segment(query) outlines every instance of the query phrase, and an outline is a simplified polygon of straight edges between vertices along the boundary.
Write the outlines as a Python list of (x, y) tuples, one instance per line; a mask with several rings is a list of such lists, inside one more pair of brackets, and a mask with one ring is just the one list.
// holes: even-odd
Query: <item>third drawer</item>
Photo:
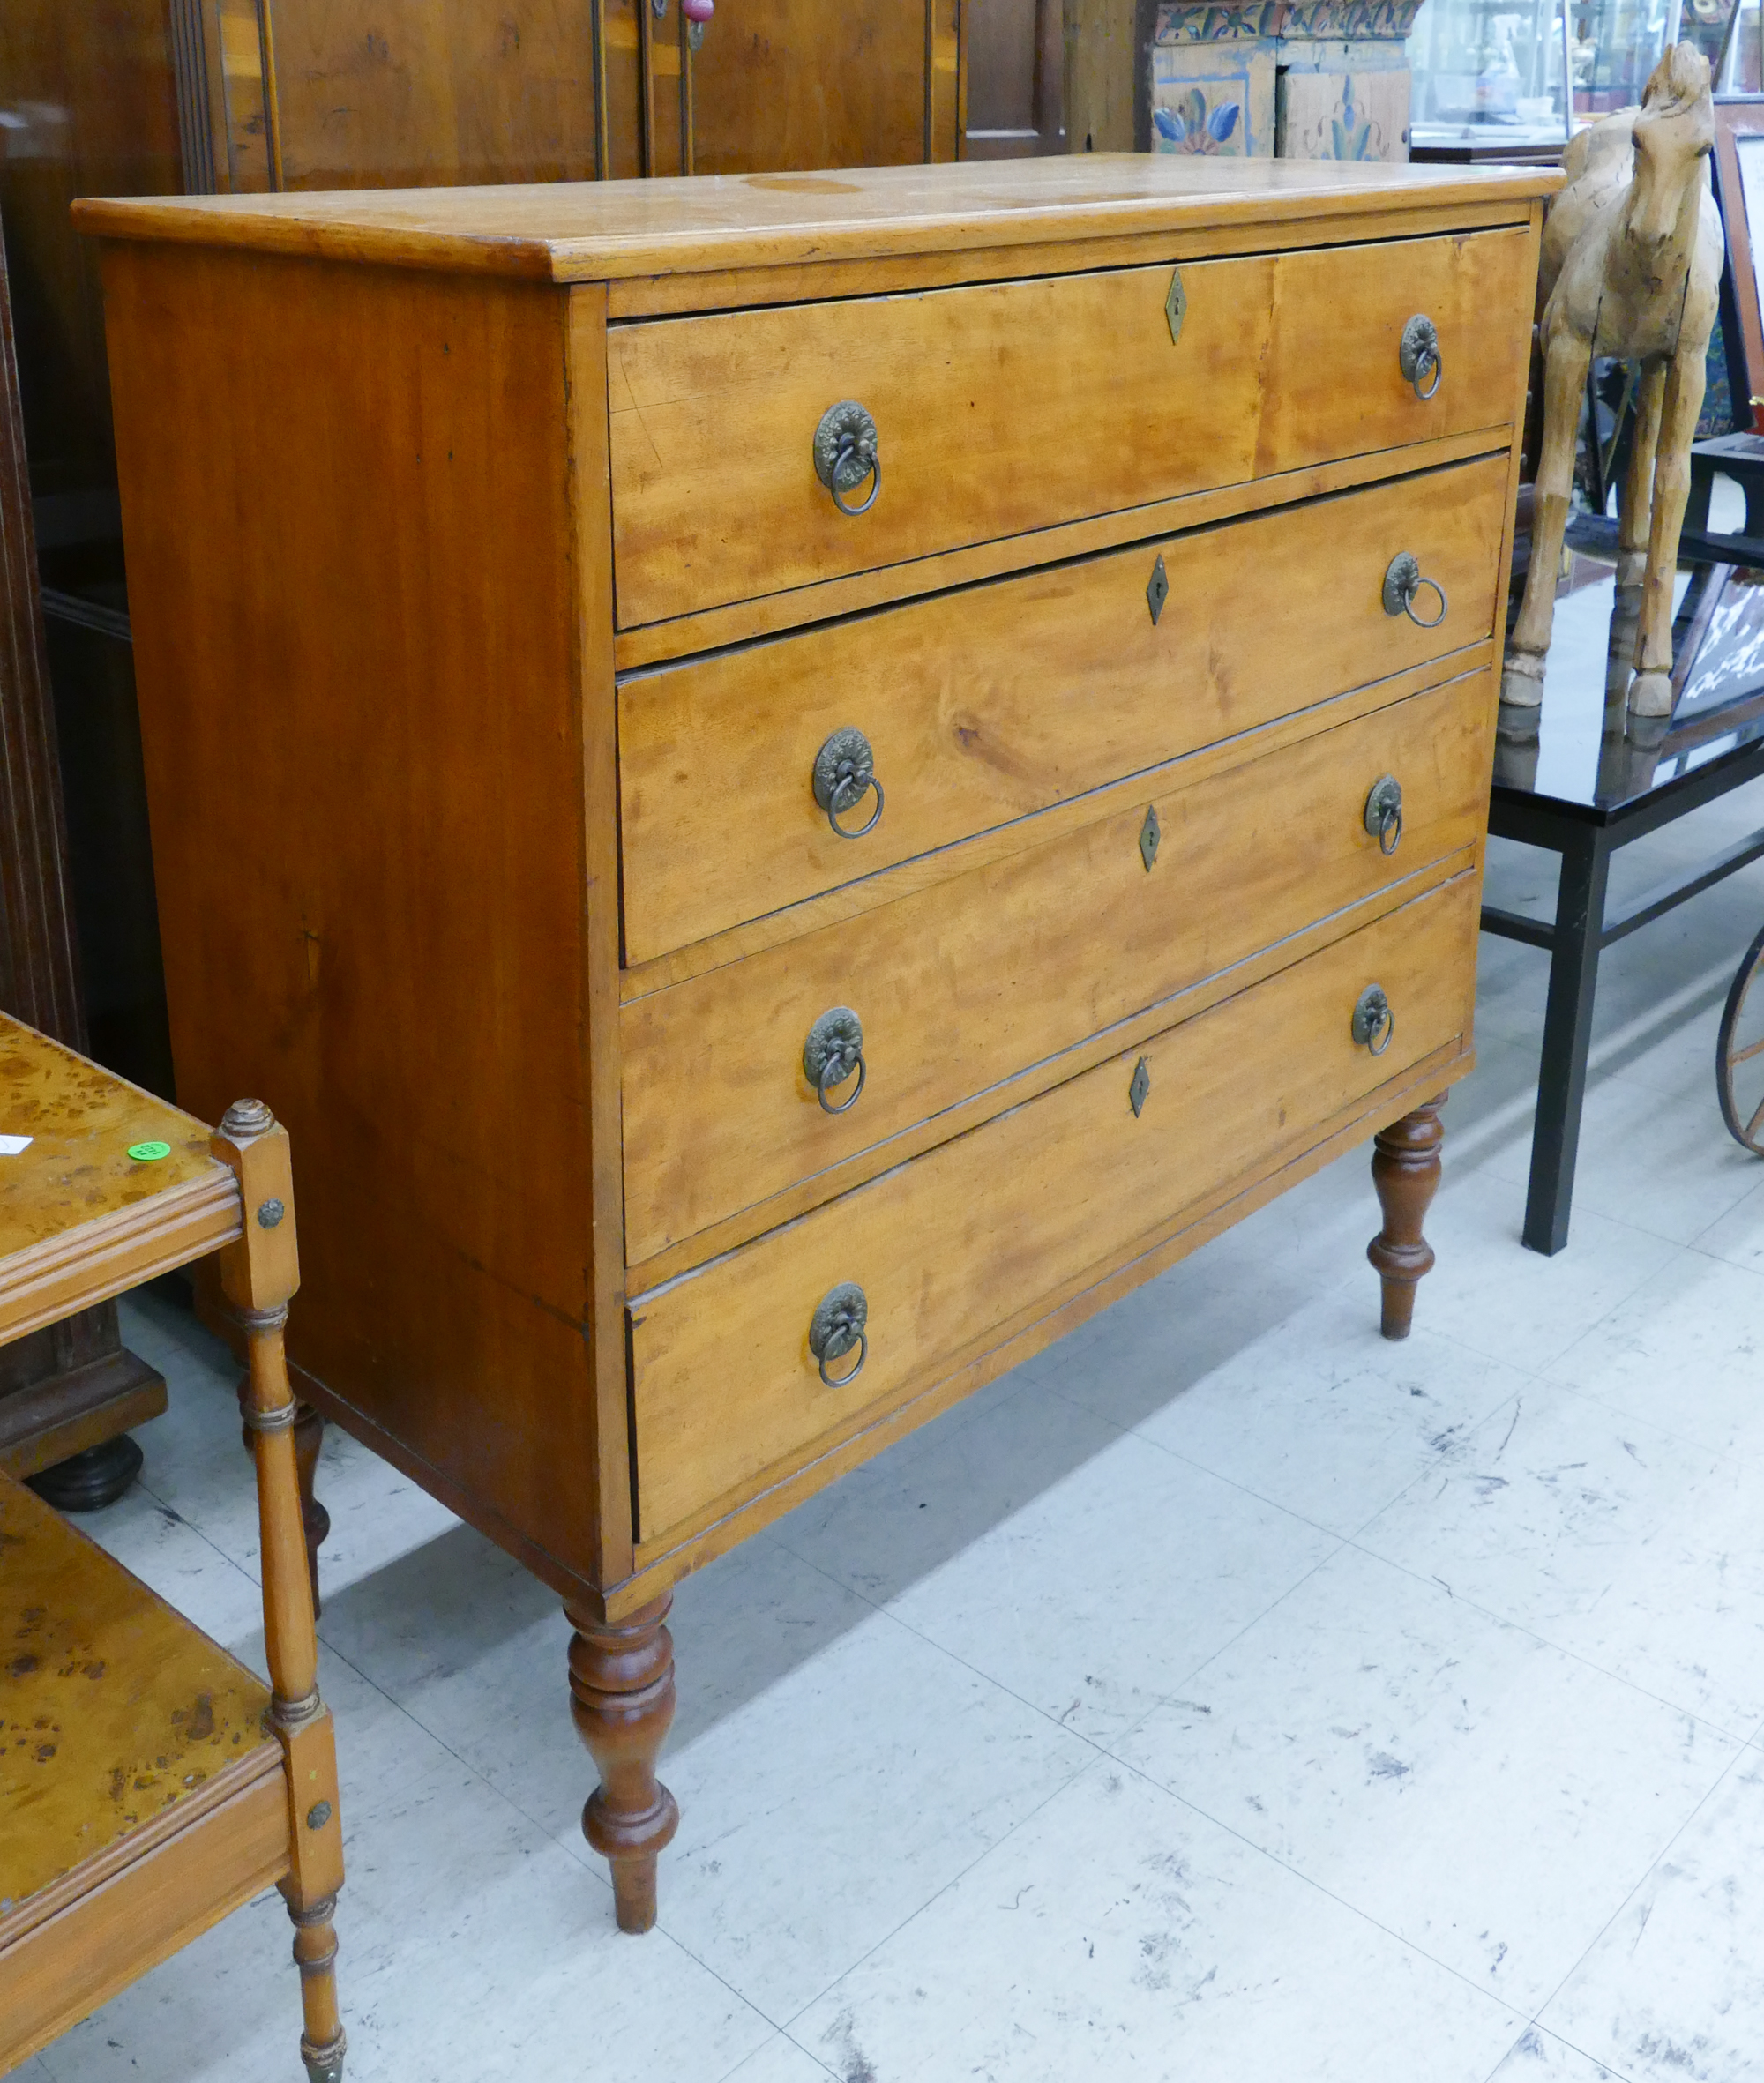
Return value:
[[(642, 1540), (658, 1545), (820, 1451), (840, 1435), (894, 1407), (1168, 1236), (1179, 1225), (1296, 1158), (1426, 1063), (1446, 1082), (1469, 1048), (1478, 879), (1467, 872), (1266, 980), (971, 1132), (631, 1303), (632, 1403)], [(818, 1305), (837, 1288), (863, 1293), (867, 1354), (861, 1375), (839, 1386), (858, 1355), (835, 1356), (825, 1385), (810, 1337)], [(1381, 986), (1395, 1019), (1376, 1055), (1355, 1034), (1354, 1009), (1372, 985)]]
[[(628, 1003), (621, 1012), (627, 1261), (634, 1265), (817, 1174), (891, 1139), (1337, 913), (1374, 899), (1423, 867), (1476, 842), (1484, 824), (1495, 703), (1484, 669), (1226, 768), (1176, 765), (1095, 821), (996, 862)], [(809, 1033), (824, 1013), (856, 1014), (863, 1067), (829, 1085), (826, 1112), (804, 1067)], [(1369, 830), (1372, 791), (1387, 779), (1401, 788), (1401, 829)]]

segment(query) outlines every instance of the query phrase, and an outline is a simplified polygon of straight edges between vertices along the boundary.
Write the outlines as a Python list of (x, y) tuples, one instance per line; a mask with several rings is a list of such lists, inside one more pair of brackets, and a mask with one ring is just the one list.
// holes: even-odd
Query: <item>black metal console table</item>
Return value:
[(1761, 829), (1611, 914), (1605, 904), (1609, 866), (1617, 850), (1764, 774), (1764, 571), (1703, 565), (1694, 572), (1674, 631), (1682, 691), (1670, 723), (1616, 716), (1607, 729), (1601, 670), (1575, 689), (1546, 688), (1543, 713), (1502, 712), (1491, 801), (1490, 833), (1554, 852), (1561, 857), (1555, 918), (1549, 922), (1485, 904), (1482, 929), (1550, 952), (1551, 967), (1523, 1242), (1538, 1253), (1555, 1254), (1566, 1243), (1599, 959), (1603, 951), (1764, 854)]

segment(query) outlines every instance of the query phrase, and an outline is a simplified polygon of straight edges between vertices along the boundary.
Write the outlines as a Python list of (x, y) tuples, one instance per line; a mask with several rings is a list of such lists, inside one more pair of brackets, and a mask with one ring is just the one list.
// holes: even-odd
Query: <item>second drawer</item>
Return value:
[[(1199, 780), (1168, 773), (1140, 798), (1086, 828), (630, 1003), (621, 1010), (627, 1260), (633, 1265), (1077, 1044), (1477, 840), (1485, 816), (1494, 699), (1484, 671)], [(804, 1064), (814, 1023), (836, 1009), (856, 1015), (863, 1070), (827, 1079), (826, 1111)], [(1402, 825), (1387, 855), (1366, 825), (1368, 797), (1386, 775), (1401, 786)], [(848, 1058), (851, 1029), (835, 1021)]]
[[(626, 678), (617, 691), (624, 960), (634, 965), (835, 885), (1037, 810), (1366, 683), (1409, 669), (1491, 635), (1503, 528), (1511, 507), (1506, 453), (908, 604)], [(866, 788), (840, 822), (854, 831), (878, 815), (855, 843), (835, 833), (811, 787), (818, 753), (842, 728), (863, 732), (886, 803)], [(1382, 585), (1393, 560), (1407, 551), (1443, 589), (1446, 610), (1424, 588), (1410, 616), (1388, 612)], [(1160, 571), (1166, 589), (1155, 619), (1147, 587)]]

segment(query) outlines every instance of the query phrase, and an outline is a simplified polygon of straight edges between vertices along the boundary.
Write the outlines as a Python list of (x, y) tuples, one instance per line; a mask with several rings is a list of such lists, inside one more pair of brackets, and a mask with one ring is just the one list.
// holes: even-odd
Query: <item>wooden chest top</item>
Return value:
[(1451, 212), (1461, 225), (1490, 210), (1512, 220), (1561, 183), (1553, 169), (1087, 153), (1021, 161), (623, 182), (84, 201), (75, 206), (78, 228), (93, 235), (173, 241), (379, 265), (521, 276), (568, 283), (862, 262), (1184, 233), (1230, 234), (1266, 223), (1313, 227), (1313, 237), (1340, 235), (1340, 221), (1375, 213)]

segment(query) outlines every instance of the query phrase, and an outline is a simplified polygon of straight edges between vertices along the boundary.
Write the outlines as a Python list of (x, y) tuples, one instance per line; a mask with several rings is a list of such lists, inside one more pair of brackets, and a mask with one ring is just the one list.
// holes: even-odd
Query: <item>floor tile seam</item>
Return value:
[(1739, 1270), (1749, 1271), (1760, 1270), (1703, 1244), (1699, 1241), (1684, 1247), (1688, 1251), (1693, 1251), (1713, 1263)]
[[(403, 1719), (412, 1724), (501, 1803), (531, 1825), (543, 1840), (571, 1856), (572, 1842), (558, 1835), (540, 1818), (535, 1816), (506, 1792), (481, 1768), (406, 1704), (378, 1684), (363, 1668), (320, 1634), (319, 1639), (328, 1655), (343, 1664)], [(612, 1892), (610, 1880), (595, 1865), (578, 1857), (572, 1862), (601, 1882), (609, 1896)], [(344, 1742), (340, 1748), (340, 1766), (347, 1783), (347, 1723), (343, 1724)]]
[[(1635, 1883), (1540, 2006), (1532, 2022), (1566, 2043), (1566, 2036), (1544, 2022), (1547, 2013), (1618, 1922), (1656, 1871), (1701, 1813), (1716, 1796), (1749, 1745), (1736, 1743), (1734, 1755), (1690, 1812), (1661, 1847)], [(1603, 2057), (1590, 2056), (1587, 2058), (1603, 2061)]]
[(759, 2054), (784, 2028), (755, 2002), (733, 1985), (727, 1977), (693, 1951), (659, 1917), (650, 1930), (663, 1937), (684, 1957), (691, 1960), (726, 1990), (741, 2009), (771, 2029), (771, 2037), (766, 2038), (742, 2056), (716, 2079), (716, 2083), (729, 2083), (744, 2064)]
[(1669, 1083), (1663, 1079), (1637, 1075), (1630, 1064), (1614, 1064), (1600, 1072), (1601, 1081), (1612, 1081), (1663, 1102), (1691, 1104), (1701, 1096), (1707, 1102), (1711, 1122), (1719, 1122), (1718, 1102), (1714, 1098), (1713, 1049), (1705, 1074), (1693, 1082)]
[(1112, 1760), (1149, 1787), (1237, 1840), (1247, 1850), (1283, 1870), (1304, 1886), (1336, 1904), (1352, 1916), (1379, 1930), (1407, 1952), (1427, 1961), (1521, 2023), (1521, 2034), (1525, 2025), (1536, 2023), (1525, 2006), (1491, 1991), (1456, 1967), (1287, 1860), (1245, 1835), (1242, 1830), (1126, 1759)]
[[(1750, 1740), (1717, 1722), (1705, 1713), (1627, 1677), (1579, 1650), (1558, 1642), (1529, 1623), (1517, 1619), (1460, 1591), (1433, 1572), (1425, 1573), (1363, 1544), (1357, 1536), (1342, 1543), (1422, 1584), (1444, 1592), (1447, 1598), (1493, 1624), (1522, 1634), (1546, 1648), (1696, 1724), (1700, 1728), (1740, 1750), (1748, 1747)], [(1764, 1737), (1764, 1725), (1760, 1725), (1760, 1735)]]
[(1338, 1543), (1349, 1537), (1334, 1528), (1258, 1490), (1239, 1478), (1215, 1468), (1134, 1427), (1117, 1427), (1122, 1437), (1129, 1437), (1192, 1470), (1221, 1482), (1270, 1510)]
[(781, 2028), (781, 2035), (814, 2064), (818, 2072), (829, 2079), (829, 2083), (841, 2083), (835, 2072), (828, 2067), (811, 2050), (785, 2028)]
[(1764, 1443), (1748, 1447), (1733, 1439), (1720, 1443), (1711, 1439), (1698, 1437), (1608, 1400), (1603, 1395), (1578, 1383), (1539, 1377), (1540, 1385), (1563, 1392), (1592, 1403), (1613, 1418), (1630, 1421), (1697, 1453), (1718, 1456), (1723, 1463), (1730, 1460), (1764, 1464)]
[[(1065, 1734), (1087, 1744), (1100, 1756), (1107, 1756), (1106, 1745), (1071, 1726), (991, 1674), (985, 1671), (891, 1609), (839, 1578), (815, 1559), (789, 1549), (792, 1557), (871, 1608), (874, 1611), (994, 1691), (1021, 1706)], [(1085, 1760), (1076, 1766), (1072, 1776), (1088, 1769), (1093, 1760)]]
[(741, 2059), (733, 2068), (716, 2079), (716, 2083), (735, 2083), (744, 2066), (779, 2040), (782, 2040), (793, 2047), (812, 2064), (818, 2075), (829, 2079), (829, 2083), (841, 2083), (835, 2073), (782, 2026), (775, 2028), (773, 2039)]
[[(1327, 1528), (1316, 1528), (1336, 1544), (1282, 1590), (1267, 1606), (1247, 1620), (1234, 1634), (1176, 1679), (1174, 1691), (1155, 1695), (1142, 1713), (1135, 1717), (1126, 1728), (1107, 1741), (1074, 1728), (911, 1623), (844, 1582), (809, 1557), (789, 1552), (842, 1589), (851, 1593), (961, 1668), (1050, 1723), (1065, 1734), (1078, 1738), (1105, 1757), (1116, 1758), (1111, 1743), (1121, 1741), (1192, 1683), (1215, 1658), (1226, 1653), (1349, 1544), (1345, 1538)], [(1088, 1762), (1078, 1770), (1089, 1769)]]
[[(1678, 1430), (1656, 1418), (1619, 1407), (1579, 1382), (1564, 1380), (1546, 1373), (1531, 1377), (1535, 1385), (1595, 1406), (1601, 1412), (1701, 1454), (1716, 1456), (1720, 1461), (1764, 1462), (1764, 1446), (1744, 1445), (1733, 1438), (1719, 1444)], [(1560, 1356), (1563, 1361), (1582, 1342), (1579, 1340)], [(1629, 1448), (1633, 1444), (1618, 1438), (1618, 1444)], [(1589, 1337), (1601, 1326), (1596, 1325), (1586, 1335)], [(1764, 1273), (1753, 1276), (1764, 1280)]]
[(937, 1887), (916, 1907), (869, 1945), (781, 2024), (780, 2028), (795, 2041), (794, 2027), (852, 1975), (950, 1893), (975, 1870), (998, 1851), (1055, 1800), (1070, 1791), (1080, 1779), (1105, 1766), (1121, 1763), (1099, 1749), (1095, 1756), (1084, 1761), (1073, 1774), (1046, 1793), (992, 1841)]
[[(1472, 1434), (1492, 1423), (1511, 1403), (1517, 1403), (1529, 1388), (1563, 1389), (1566, 1385), (1551, 1382), (1546, 1376), (1507, 1362), (1510, 1370), (1522, 1377), (1522, 1385), (1499, 1402), (1470, 1428)], [(1370, 1527), (1409, 1495), (1439, 1475), (1438, 1466), (1422, 1468), (1391, 1498), (1343, 1538), (1357, 1543)], [(1462, 1348), (1476, 1358), (1489, 1357), (1468, 1347)], [(1503, 1451), (1514, 1428), (1510, 1427), (1496, 1458)]]
[(1540, 2024), (1534, 2019), (1528, 2022), (1511, 2048), (1502, 2057), (1484, 2083), (1496, 2083), (1505, 2064), (1532, 2032), (1541, 2033), (1576, 2054), (1611, 2078), (1613, 2083), (1637, 2083), (1637, 2079), (1627, 2072), (1615, 2067), (1608, 2059), (1592, 2055), (1575, 2042)]
[[(198, 1522), (186, 1516), (150, 1485), (143, 1477), (138, 1476), (134, 1486), (145, 1495), (174, 1523), (189, 1530), (223, 1563), (235, 1572), (261, 1594), (263, 1588), (262, 1579), (218, 1544)], [(128, 1564), (120, 1564), (121, 1567), (129, 1568)], [(176, 1603), (168, 1598), (167, 1603)], [(113, 1556), (112, 1560), (121, 1560)]]
[(1236, 1646), (1350, 1544), (1340, 1536), (1332, 1535), (1337, 1544), (1283, 1590), (1264, 1609), (1245, 1622), (1230, 1638), (1213, 1650), (1177, 1680), (1175, 1689), (1154, 1697), (1142, 1713), (1106, 1743), (1099, 1745), (1112, 1760), (1133, 1769), (1116, 1747), (1128, 1741), (1146, 1722), (1192, 1687), (1211, 1664)]
[[(487, 1774), (406, 1705), (373, 1678), (362, 1666), (320, 1634), (319, 1639), (328, 1656), (341, 1664), (403, 1720), (411, 1723), (500, 1802), (532, 1825), (544, 1840), (568, 1853), (571, 1848), (554, 1834), (547, 1825), (505, 1792)], [(346, 1722), (339, 1771), (347, 1786), (348, 1743)], [(572, 1862), (602, 1880), (609, 1896), (611, 1893), (610, 1882), (586, 1862)]]
[[(1177, 1460), (1246, 1494), (1264, 1504), (1340, 1542), (1351, 1542), (1432, 1473), (1426, 1469), (1420, 1470), (1348, 1534), (1307, 1515), (1229, 1475), (1151, 1436), (1134, 1430), (1134, 1436)], [(1474, 1430), (1490, 1422), (1522, 1392), (1515, 1389), (1510, 1396), (1504, 1397), (1476, 1422)], [(1564, 1387), (1529, 1370), (1506, 1363), (1530, 1384), (1548, 1387)], [(1490, 1356), (1461, 1344), (1460, 1349), (1480, 1360)], [(1439, 1332), (1428, 1334), (1447, 1343), (1458, 1342)]]

